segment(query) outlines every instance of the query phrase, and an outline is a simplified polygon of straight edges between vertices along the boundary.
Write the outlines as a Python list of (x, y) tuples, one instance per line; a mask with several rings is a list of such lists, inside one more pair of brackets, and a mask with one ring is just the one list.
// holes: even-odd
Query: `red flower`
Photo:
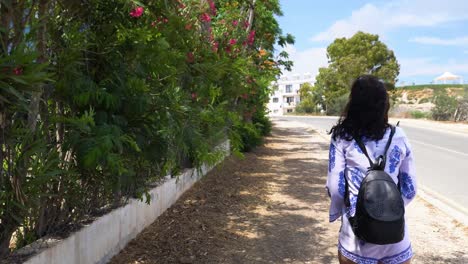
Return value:
[(218, 42), (214, 42), (212, 48), (213, 51), (216, 52), (217, 52), (219, 47), (219, 43)]
[(197, 93), (193, 92), (192, 91), (191, 96), (192, 100), (196, 100), (197, 98)]
[(144, 8), (142, 7), (137, 7), (130, 12), (130, 16), (137, 18), (142, 16), (143, 12), (144, 12)]
[(209, 14), (205, 13), (203, 13), (200, 18), (202, 20), (200, 21), (206, 22), (210, 22), (211, 20), (211, 18)]
[(244, 28), (248, 28), (250, 25), (251, 24), (247, 21), (244, 21)]
[(166, 18), (164, 18), (163, 21), (164, 23), (168, 23), (170, 21)]
[(156, 25), (156, 21), (153, 21), (151, 24), (152, 27), (155, 27)]
[(231, 53), (231, 46), (226, 46), (225, 50), (227, 54), (228, 53)]
[(23, 73), (23, 69), (21, 67), (17, 67), (13, 69), (13, 74), (18, 75), (22, 75)]
[(249, 34), (248, 39), (247, 41), (249, 45), (253, 45), (254, 44), (255, 34), (255, 30), (252, 30)]
[(216, 15), (216, 8), (214, 3), (213, 0), (208, 0), (209, 5), (212, 13), (215, 17)]
[(235, 45), (237, 42), (237, 40), (235, 39), (230, 39), (229, 44), (231, 45)]
[(192, 63), (195, 61), (195, 58), (193, 53), (192, 52), (188, 52), (190, 53), (187, 53), (187, 62)]
[(239, 22), (236, 20), (235, 19), (232, 23), (233, 26), (237, 27)]

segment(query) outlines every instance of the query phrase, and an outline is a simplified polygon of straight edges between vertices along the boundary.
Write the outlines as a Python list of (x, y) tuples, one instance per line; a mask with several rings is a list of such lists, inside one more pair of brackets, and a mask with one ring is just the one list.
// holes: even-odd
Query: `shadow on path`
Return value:
[(328, 225), (328, 198), (324, 189), (326, 176), (327, 160), (323, 158), (329, 146), (321, 142), (314, 142), (314, 137), (300, 129), (275, 128), (271, 137), (266, 138), (265, 145), (246, 155), (244, 159), (230, 157), (182, 196), (176, 204), (169, 209), (125, 248), (121, 253), (113, 258), (111, 263), (330, 263), (335, 262), (337, 226)]

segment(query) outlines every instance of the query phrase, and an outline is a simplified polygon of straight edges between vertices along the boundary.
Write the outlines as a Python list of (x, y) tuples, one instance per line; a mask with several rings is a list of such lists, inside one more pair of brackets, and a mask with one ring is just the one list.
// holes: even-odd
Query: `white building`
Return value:
[(275, 89), (270, 98), (269, 103), (266, 105), (269, 111), (269, 115), (276, 116), (280, 116), (287, 113), (291, 113), (295, 112), (295, 107), (299, 104), (300, 100), (299, 90), (302, 84), (307, 83), (313, 84), (315, 81), (309, 73), (307, 73), (302, 76), (296, 74), (290, 77), (283, 77), (278, 80), (274, 85)]

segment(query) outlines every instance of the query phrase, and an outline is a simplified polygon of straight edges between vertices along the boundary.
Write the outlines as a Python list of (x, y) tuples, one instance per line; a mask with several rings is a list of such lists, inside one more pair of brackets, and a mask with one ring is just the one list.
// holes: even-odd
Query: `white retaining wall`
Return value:
[[(45, 242), (48, 245), (38, 253), (24, 263), (29, 264), (85, 264), (106, 263), (123, 248), (128, 242), (134, 238), (146, 227), (152, 223), (168, 208), (176, 202), (178, 198), (206, 173), (212, 169), (206, 166), (202, 166), (200, 175), (196, 169), (191, 169), (187, 170), (176, 178), (170, 178), (159, 186), (150, 191), (151, 200), (150, 204), (133, 199), (123, 207), (116, 209), (92, 222), (90, 225), (84, 227), (64, 240), (56, 241), (49, 241)], [(219, 147), (228, 153), (230, 148), (228, 140)], [(38, 242), (37, 243), (44, 243), (44, 241)]]

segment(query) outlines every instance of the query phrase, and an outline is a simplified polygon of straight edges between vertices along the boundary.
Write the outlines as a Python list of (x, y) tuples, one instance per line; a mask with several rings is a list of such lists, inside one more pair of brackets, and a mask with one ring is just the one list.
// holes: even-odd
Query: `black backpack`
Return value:
[[(375, 163), (370, 159), (364, 144), (359, 137), (354, 137), (362, 151), (366, 156), (369, 161), (370, 166), (360, 186), (357, 199), (355, 216), (348, 218), (356, 237), (366, 242), (382, 245), (396, 243), (402, 241), (404, 237), (404, 228), (405, 224), (404, 215), (405, 211), (404, 204), (400, 191), (400, 178), (397, 186), (392, 179), (384, 170), (386, 162), (386, 155), (391, 143), (395, 131), (395, 127), (391, 125), (391, 133), (385, 149), (384, 154), (379, 156)], [(348, 191), (348, 182), (345, 176), (345, 206), (350, 206)]]

